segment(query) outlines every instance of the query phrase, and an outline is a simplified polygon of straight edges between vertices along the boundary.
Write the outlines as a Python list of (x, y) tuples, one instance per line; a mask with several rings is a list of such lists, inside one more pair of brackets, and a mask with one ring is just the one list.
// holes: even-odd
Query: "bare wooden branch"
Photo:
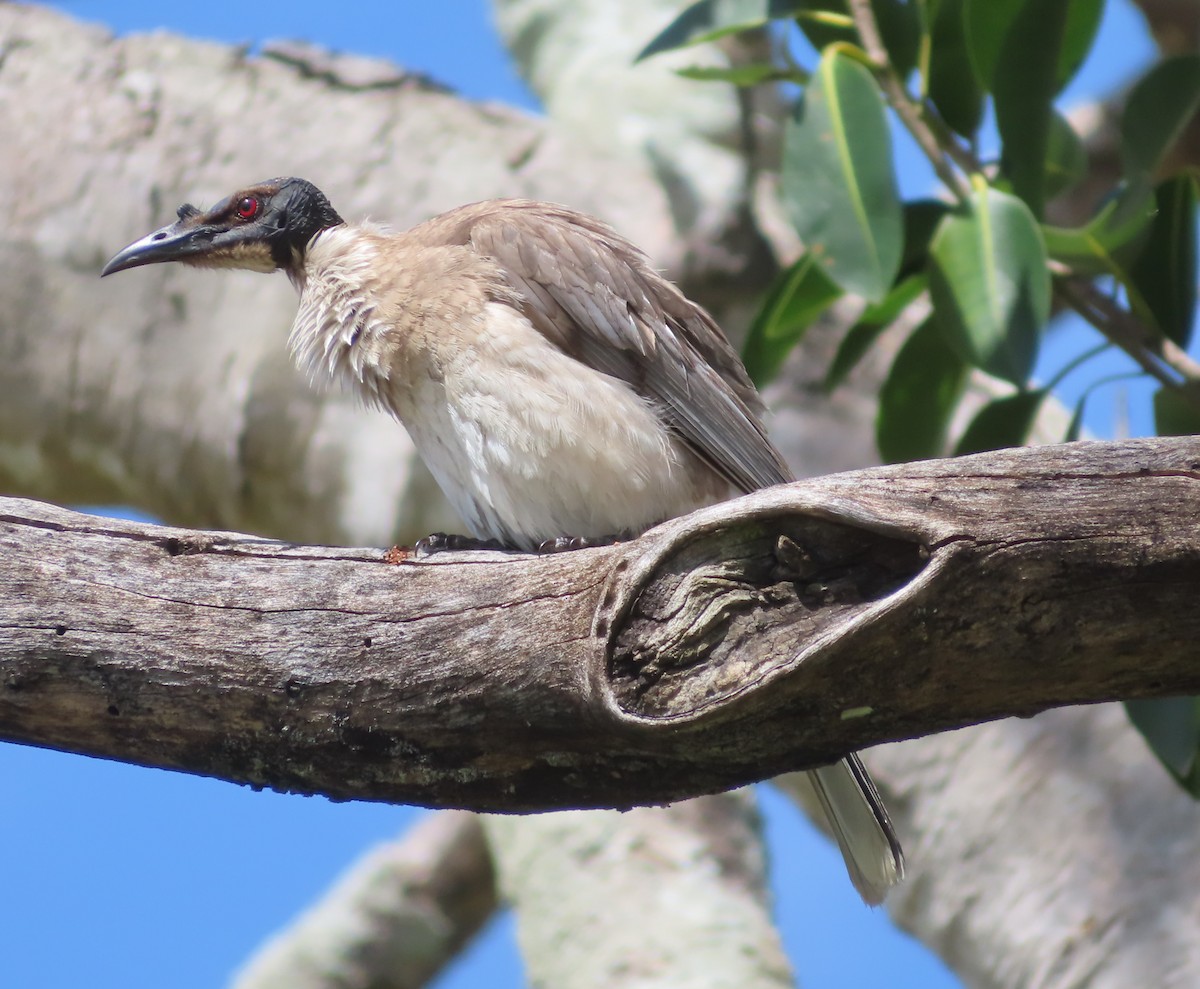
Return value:
[(1200, 634), (1199, 439), (1170, 438), (1021, 450), (857, 472), (775, 488), (662, 525), (634, 543), (546, 557), (496, 553), (447, 554), (391, 566), (378, 551), (303, 547), (246, 537), (100, 520), (29, 502), (0, 501), (0, 738), (213, 775), (258, 786), (352, 798), (515, 811), (660, 803), (823, 763), (851, 749), (1059, 705), (1200, 691), (1193, 646)]

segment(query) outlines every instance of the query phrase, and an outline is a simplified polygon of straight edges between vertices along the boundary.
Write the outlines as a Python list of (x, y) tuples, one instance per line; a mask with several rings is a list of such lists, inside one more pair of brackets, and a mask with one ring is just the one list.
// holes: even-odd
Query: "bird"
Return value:
[[(658, 523), (731, 496), (795, 480), (764, 426), (765, 406), (737, 353), (711, 315), (654, 268), (644, 253), (602, 221), (568, 207), (525, 199), (488, 200), (451, 209), (401, 233), (370, 222), (347, 223), (315, 185), (297, 177), (280, 177), (241, 188), (206, 211), (184, 203), (173, 222), (128, 245), (106, 262), (102, 276), (157, 262), (288, 274), (300, 301), (287, 344), (295, 363), (314, 385), (340, 384), (397, 418), (474, 540), (521, 551), (573, 548), (638, 534)], [(859, 895), (877, 905), (904, 874), (904, 853), (878, 792), (857, 754), (808, 774)]]

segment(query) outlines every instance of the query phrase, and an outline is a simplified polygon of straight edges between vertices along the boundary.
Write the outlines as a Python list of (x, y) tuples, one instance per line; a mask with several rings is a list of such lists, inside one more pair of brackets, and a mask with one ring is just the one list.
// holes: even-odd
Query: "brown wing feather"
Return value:
[(451, 241), (466, 244), (495, 259), (522, 300), (527, 315), (540, 332), (567, 353), (595, 369), (626, 381), (659, 408), (667, 424), (721, 475), (745, 492), (792, 479), (791, 473), (768, 438), (761, 421), (762, 402), (737, 355), (711, 317), (653, 269), (643, 253), (598, 220), (559, 206), (511, 199), (464, 207), (435, 219)]

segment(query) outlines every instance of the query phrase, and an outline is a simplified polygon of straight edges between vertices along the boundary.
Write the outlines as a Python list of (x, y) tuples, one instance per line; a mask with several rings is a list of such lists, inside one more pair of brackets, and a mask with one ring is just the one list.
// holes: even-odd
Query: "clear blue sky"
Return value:
[[(423, 811), (259, 793), (216, 781), (0, 744), (3, 812), (0, 816), (0, 847), (6, 851), (0, 911), (0, 986), (18, 989), (139, 989), (215, 989), (268, 936), (314, 899), (366, 849), (405, 830)], [(510, 66), (492, 27), (484, 0), (437, 3), (325, 3), (251, 4), (212, 0), (199, 4), (81, 0), (55, 6), (123, 33), (166, 27), (184, 34), (237, 43), (298, 36), (335, 48), (384, 56), (446, 82), (470, 97), (537, 107)], [(845, 878), (838, 854), (787, 803), (768, 791), (764, 795), (780, 924), (801, 983), (809, 989), (948, 989), (958, 984), (924, 948), (893, 929), (882, 912), (863, 908)], [(438, 983), (440, 989), (515, 989), (524, 982), (509, 920), (501, 919)], [(1102, 45), (1072, 93), (1079, 98), (1144, 62), (1150, 50), (1141, 25), (1122, 0), (1111, 3)], [(1048, 369), (1084, 347), (1077, 336), (1056, 336)], [(1104, 433), (1112, 411), (1099, 401), (1090, 425)], [(904, 176), (909, 187), (924, 180), (915, 167)]]

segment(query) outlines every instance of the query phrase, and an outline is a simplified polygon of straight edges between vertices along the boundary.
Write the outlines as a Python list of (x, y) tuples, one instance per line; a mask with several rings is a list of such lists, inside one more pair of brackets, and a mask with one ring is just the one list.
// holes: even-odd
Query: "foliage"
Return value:
[[(1104, 0), (703, 0), (692, 4), (644, 50), (642, 57), (765, 26), (779, 35), (777, 62), (725, 69), (683, 70), (689, 77), (751, 85), (788, 81), (800, 91), (785, 127), (781, 168), (781, 198), (806, 251), (776, 282), (751, 329), (744, 354), (751, 376), (760, 384), (773, 376), (810, 325), (839, 297), (855, 296), (866, 304), (858, 321), (847, 329), (825, 379), (832, 391), (891, 323), (918, 305), (929, 315), (904, 320), (912, 328), (895, 356), (880, 395), (876, 438), (883, 458), (893, 461), (1023, 444), (1054, 381), (1037, 386), (1030, 378), (1052, 312), (1074, 308), (1160, 382), (1153, 406), (1161, 433), (1200, 432), (1200, 368), (1185, 355), (1195, 324), (1197, 176), (1187, 171), (1167, 175), (1171, 149), (1200, 106), (1200, 54), (1165, 58), (1132, 84), (1120, 123), (1122, 180), (1077, 228), (1047, 223), (1047, 205), (1087, 177), (1084, 143), (1054, 102), (1090, 52), (1103, 14)], [(1200, 796), (1196, 701), (1137, 704), (1133, 719), (1175, 778)], [(889, 110), (927, 156), (942, 186), (937, 199), (903, 202), (897, 190)], [(985, 405), (954, 437), (955, 414), (973, 368), (1009, 384), (1009, 392)], [(977, 157), (990, 119), (1001, 151), (994, 161)], [(795, 55), (801, 34), (818, 54), (811, 66)], [(1093, 350), (1071, 361), (1054, 380), (1086, 361)], [(1082, 402), (1064, 439), (1077, 436)]]

